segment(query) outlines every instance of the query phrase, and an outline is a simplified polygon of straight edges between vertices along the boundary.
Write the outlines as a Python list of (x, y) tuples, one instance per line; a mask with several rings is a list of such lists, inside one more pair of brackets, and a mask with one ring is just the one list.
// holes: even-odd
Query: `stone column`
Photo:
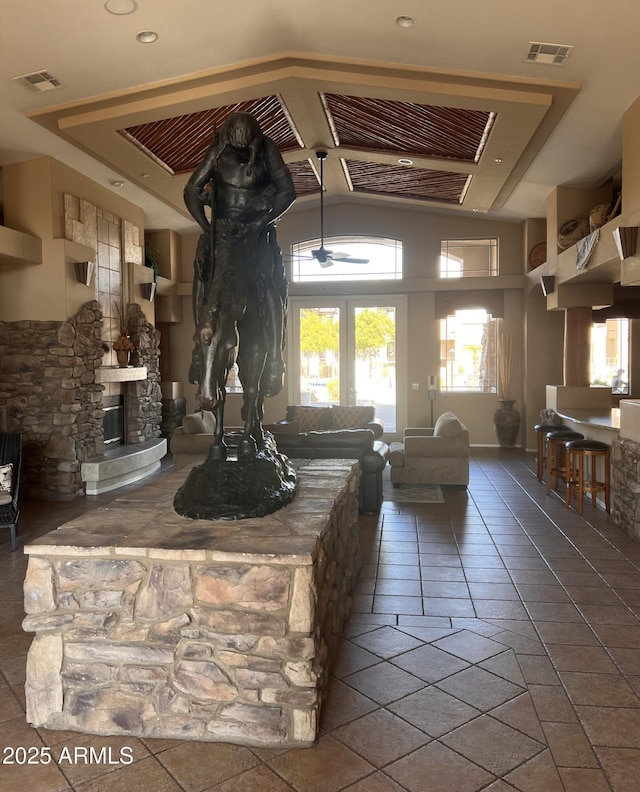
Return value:
[(564, 345), (564, 386), (589, 387), (590, 335), (590, 330), (592, 323), (592, 308), (587, 306), (569, 308), (565, 310)]

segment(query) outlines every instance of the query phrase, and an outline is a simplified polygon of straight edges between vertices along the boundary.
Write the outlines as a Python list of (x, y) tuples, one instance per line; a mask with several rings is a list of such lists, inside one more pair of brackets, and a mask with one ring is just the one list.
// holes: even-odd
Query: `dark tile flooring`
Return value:
[[(322, 731), (315, 748), (270, 751), (225, 744), (106, 737), (33, 729), (24, 722), (25, 657), (31, 638), (20, 629), (23, 616), (21, 585), (27, 563), (21, 549), (11, 554), (7, 531), (0, 546), (0, 722), (0, 792), (36, 789), (40, 792), (146, 792), (287, 792), (398, 792), (514, 792), (640, 792), (640, 546), (616, 528), (603, 510), (586, 507), (582, 518), (536, 481), (532, 457), (518, 451), (474, 451), (469, 490), (444, 490), (444, 504), (385, 503), (379, 517), (362, 517), (363, 568), (322, 719)], [(121, 494), (114, 493), (71, 503), (25, 503), (20, 525), (22, 543)], [(82, 761), (88, 749), (111, 749), (112, 763)], [(11, 758), (41, 757), (37, 764), (5, 764)], [(132, 763), (118, 762), (122, 748)]]

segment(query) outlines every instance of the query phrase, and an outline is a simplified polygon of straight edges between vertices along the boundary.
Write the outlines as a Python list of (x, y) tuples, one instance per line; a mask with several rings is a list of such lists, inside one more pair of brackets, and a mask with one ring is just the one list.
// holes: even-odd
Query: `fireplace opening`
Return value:
[(103, 409), (103, 432), (105, 447), (111, 447), (124, 444), (124, 432), (125, 428), (124, 411), (124, 396), (123, 394), (104, 398)]

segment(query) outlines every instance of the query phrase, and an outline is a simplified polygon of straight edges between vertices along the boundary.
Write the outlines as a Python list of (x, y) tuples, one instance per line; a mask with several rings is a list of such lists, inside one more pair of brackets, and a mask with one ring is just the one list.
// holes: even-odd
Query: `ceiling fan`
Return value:
[(320, 164), (320, 248), (311, 251), (312, 257), (324, 268), (331, 266), (336, 262), (344, 262), (358, 264), (365, 264), (369, 263), (369, 259), (352, 257), (347, 253), (334, 252), (325, 248), (324, 243), (324, 176), (323, 165), (327, 155), (326, 151), (323, 150), (315, 152)]

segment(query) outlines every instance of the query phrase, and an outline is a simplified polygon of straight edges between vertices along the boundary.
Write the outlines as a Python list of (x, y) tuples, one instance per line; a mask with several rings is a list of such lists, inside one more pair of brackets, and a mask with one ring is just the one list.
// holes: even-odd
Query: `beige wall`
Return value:
[[(326, 286), (290, 284), (291, 297), (374, 294), (407, 295), (407, 375), (401, 398), (406, 399), (407, 425), (428, 425), (430, 412), (426, 389), (428, 376), (439, 371), (439, 324), (435, 314), (435, 290), (468, 289), (476, 291), (486, 288), (505, 290), (505, 315), (500, 327), (516, 336), (519, 352), (516, 363), (514, 394), (519, 410), (523, 408), (523, 311), (522, 292), (524, 267), (523, 258), (522, 224), (499, 222), (490, 219), (406, 209), (386, 209), (360, 204), (335, 204), (326, 207), (325, 226), (333, 234), (367, 234), (402, 239), (404, 252), (404, 279), (397, 282), (348, 282)], [(500, 277), (444, 282), (438, 278), (441, 239), (497, 236), (500, 241)], [(481, 445), (497, 444), (493, 426), (493, 415), (498, 407), (498, 395), (472, 394), (438, 394), (434, 407), (435, 416), (447, 409), (454, 410), (470, 428), (472, 442)], [(184, 324), (171, 326), (171, 378), (185, 381), (189, 364), (193, 330), (190, 297), (184, 297)], [(318, 236), (318, 209), (289, 211), (278, 225), (279, 242), (285, 254), (294, 242)], [(188, 282), (192, 277), (192, 264), (198, 233), (182, 237), (181, 281)], [(265, 403), (265, 420), (271, 422), (284, 417), (286, 405), (291, 401), (288, 381), (283, 392)], [(241, 396), (229, 395), (225, 423), (232, 425), (240, 422)], [(195, 386), (184, 385), (189, 410), (196, 409)], [(419, 383), (419, 391), (411, 390), (411, 383)]]
[(64, 256), (64, 204), (63, 195), (67, 193), (83, 199), (138, 226), (142, 238), (144, 223), (143, 210), (97, 183), (48, 156), (3, 167), (5, 226), (42, 239), (43, 263), (38, 265), (3, 263), (0, 267), (0, 318), (6, 321), (25, 319), (63, 320), (75, 314), (83, 303), (95, 298), (95, 288), (77, 284), (72, 261)]
[(533, 427), (540, 422), (540, 411), (546, 407), (546, 384), (561, 385), (563, 381), (564, 311), (547, 311), (545, 298), (538, 284), (523, 295), (524, 332), (524, 359), (526, 363), (523, 386), (524, 390), (524, 405), (523, 416), (525, 431), (524, 436), (521, 430), (522, 445), (531, 450), (537, 449), (537, 439)]

